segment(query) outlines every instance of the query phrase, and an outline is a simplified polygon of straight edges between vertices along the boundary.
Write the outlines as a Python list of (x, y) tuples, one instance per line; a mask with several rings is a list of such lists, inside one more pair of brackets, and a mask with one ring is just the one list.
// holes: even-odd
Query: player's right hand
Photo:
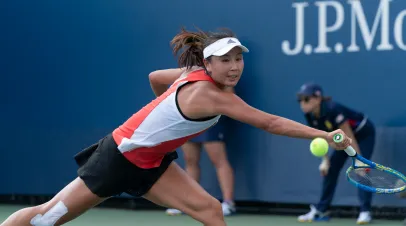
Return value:
[[(327, 140), (330, 146), (334, 148), (336, 150), (343, 150), (348, 147), (352, 143), (352, 139), (347, 136), (341, 129), (338, 129), (332, 132), (328, 133)], [(333, 137), (339, 133), (343, 136), (343, 141), (339, 143), (334, 142)]]

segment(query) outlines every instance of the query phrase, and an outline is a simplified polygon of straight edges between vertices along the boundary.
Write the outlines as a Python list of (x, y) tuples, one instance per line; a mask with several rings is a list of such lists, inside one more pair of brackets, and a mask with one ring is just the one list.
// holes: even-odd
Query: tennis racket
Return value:
[[(352, 165), (347, 169), (346, 174), (347, 179), (350, 183), (359, 188), (369, 192), (381, 194), (392, 194), (401, 192), (406, 189), (406, 177), (401, 173), (391, 168), (378, 164), (367, 159), (357, 154), (353, 147), (349, 146), (344, 150), (352, 159)], [(344, 138), (343, 134), (339, 133), (336, 133), (333, 138), (334, 142), (338, 143), (342, 142)]]

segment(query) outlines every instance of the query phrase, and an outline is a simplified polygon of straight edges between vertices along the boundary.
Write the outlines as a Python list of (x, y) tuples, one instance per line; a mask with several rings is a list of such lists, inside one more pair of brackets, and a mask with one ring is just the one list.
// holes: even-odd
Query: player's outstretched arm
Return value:
[(332, 138), (333, 134), (339, 132), (345, 134), (340, 130), (330, 133), (316, 129), (310, 127), (286, 118), (270, 114), (255, 108), (249, 105), (236, 95), (231, 93), (222, 92), (216, 93), (212, 92), (210, 96), (214, 105), (214, 110), (217, 114), (221, 114), (264, 130), (270, 133), (285, 136), (297, 138), (313, 139), (319, 137), (326, 139), (332, 146), (338, 150), (342, 150), (351, 143), (351, 139), (346, 139), (344, 143), (338, 144), (333, 143)]
[(218, 112), (229, 117), (234, 119), (251, 125), (264, 130), (270, 133), (280, 135), (298, 138), (312, 139), (318, 137), (327, 138), (328, 134), (327, 132), (315, 129), (294, 121), (259, 110), (245, 103), (242, 99), (235, 95), (223, 94), (228, 96), (225, 103), (220, 103), (216, 104)]
[(182, 74), (184, 71), (184, 69), (180, 69), (179, 68), (175, 69), (170, 69), (160, 70), (154, 71), (149, 74), (149, 79), (151, 87), (151, 88), (156, 96), (159, 96), (165, 92), (168, 88), (168, 86), (175, 82)]

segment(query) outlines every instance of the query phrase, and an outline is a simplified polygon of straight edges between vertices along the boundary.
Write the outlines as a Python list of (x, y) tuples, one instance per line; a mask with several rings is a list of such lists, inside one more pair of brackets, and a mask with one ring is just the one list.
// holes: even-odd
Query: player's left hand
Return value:
[[(334, 148), (336, 150), (343, 150), (352, 144), (352, 139), (347, 136), (341, 129), (338, 129), (334, 131), (329, 133), (327, 137), (327, 140), (330, 146)], [(343, 141), (339, 143), (334, 142), (333, 137), (339, 133), (343, 135)]]

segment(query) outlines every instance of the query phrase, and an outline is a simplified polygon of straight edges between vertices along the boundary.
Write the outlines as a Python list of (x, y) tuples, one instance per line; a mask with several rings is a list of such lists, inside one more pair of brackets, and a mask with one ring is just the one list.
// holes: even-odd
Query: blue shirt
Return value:
[(320, 115), (317, 119), (311, 112), (304, 115), (309, 125), (314, 128), (329, 132), (333, 131), (339, 128), (347, 120), (355, 135), (363, 128), (368, 121), (364, 114), (351, 109), (345, 106), (333, 101), (322, 101), (320, 109)]

